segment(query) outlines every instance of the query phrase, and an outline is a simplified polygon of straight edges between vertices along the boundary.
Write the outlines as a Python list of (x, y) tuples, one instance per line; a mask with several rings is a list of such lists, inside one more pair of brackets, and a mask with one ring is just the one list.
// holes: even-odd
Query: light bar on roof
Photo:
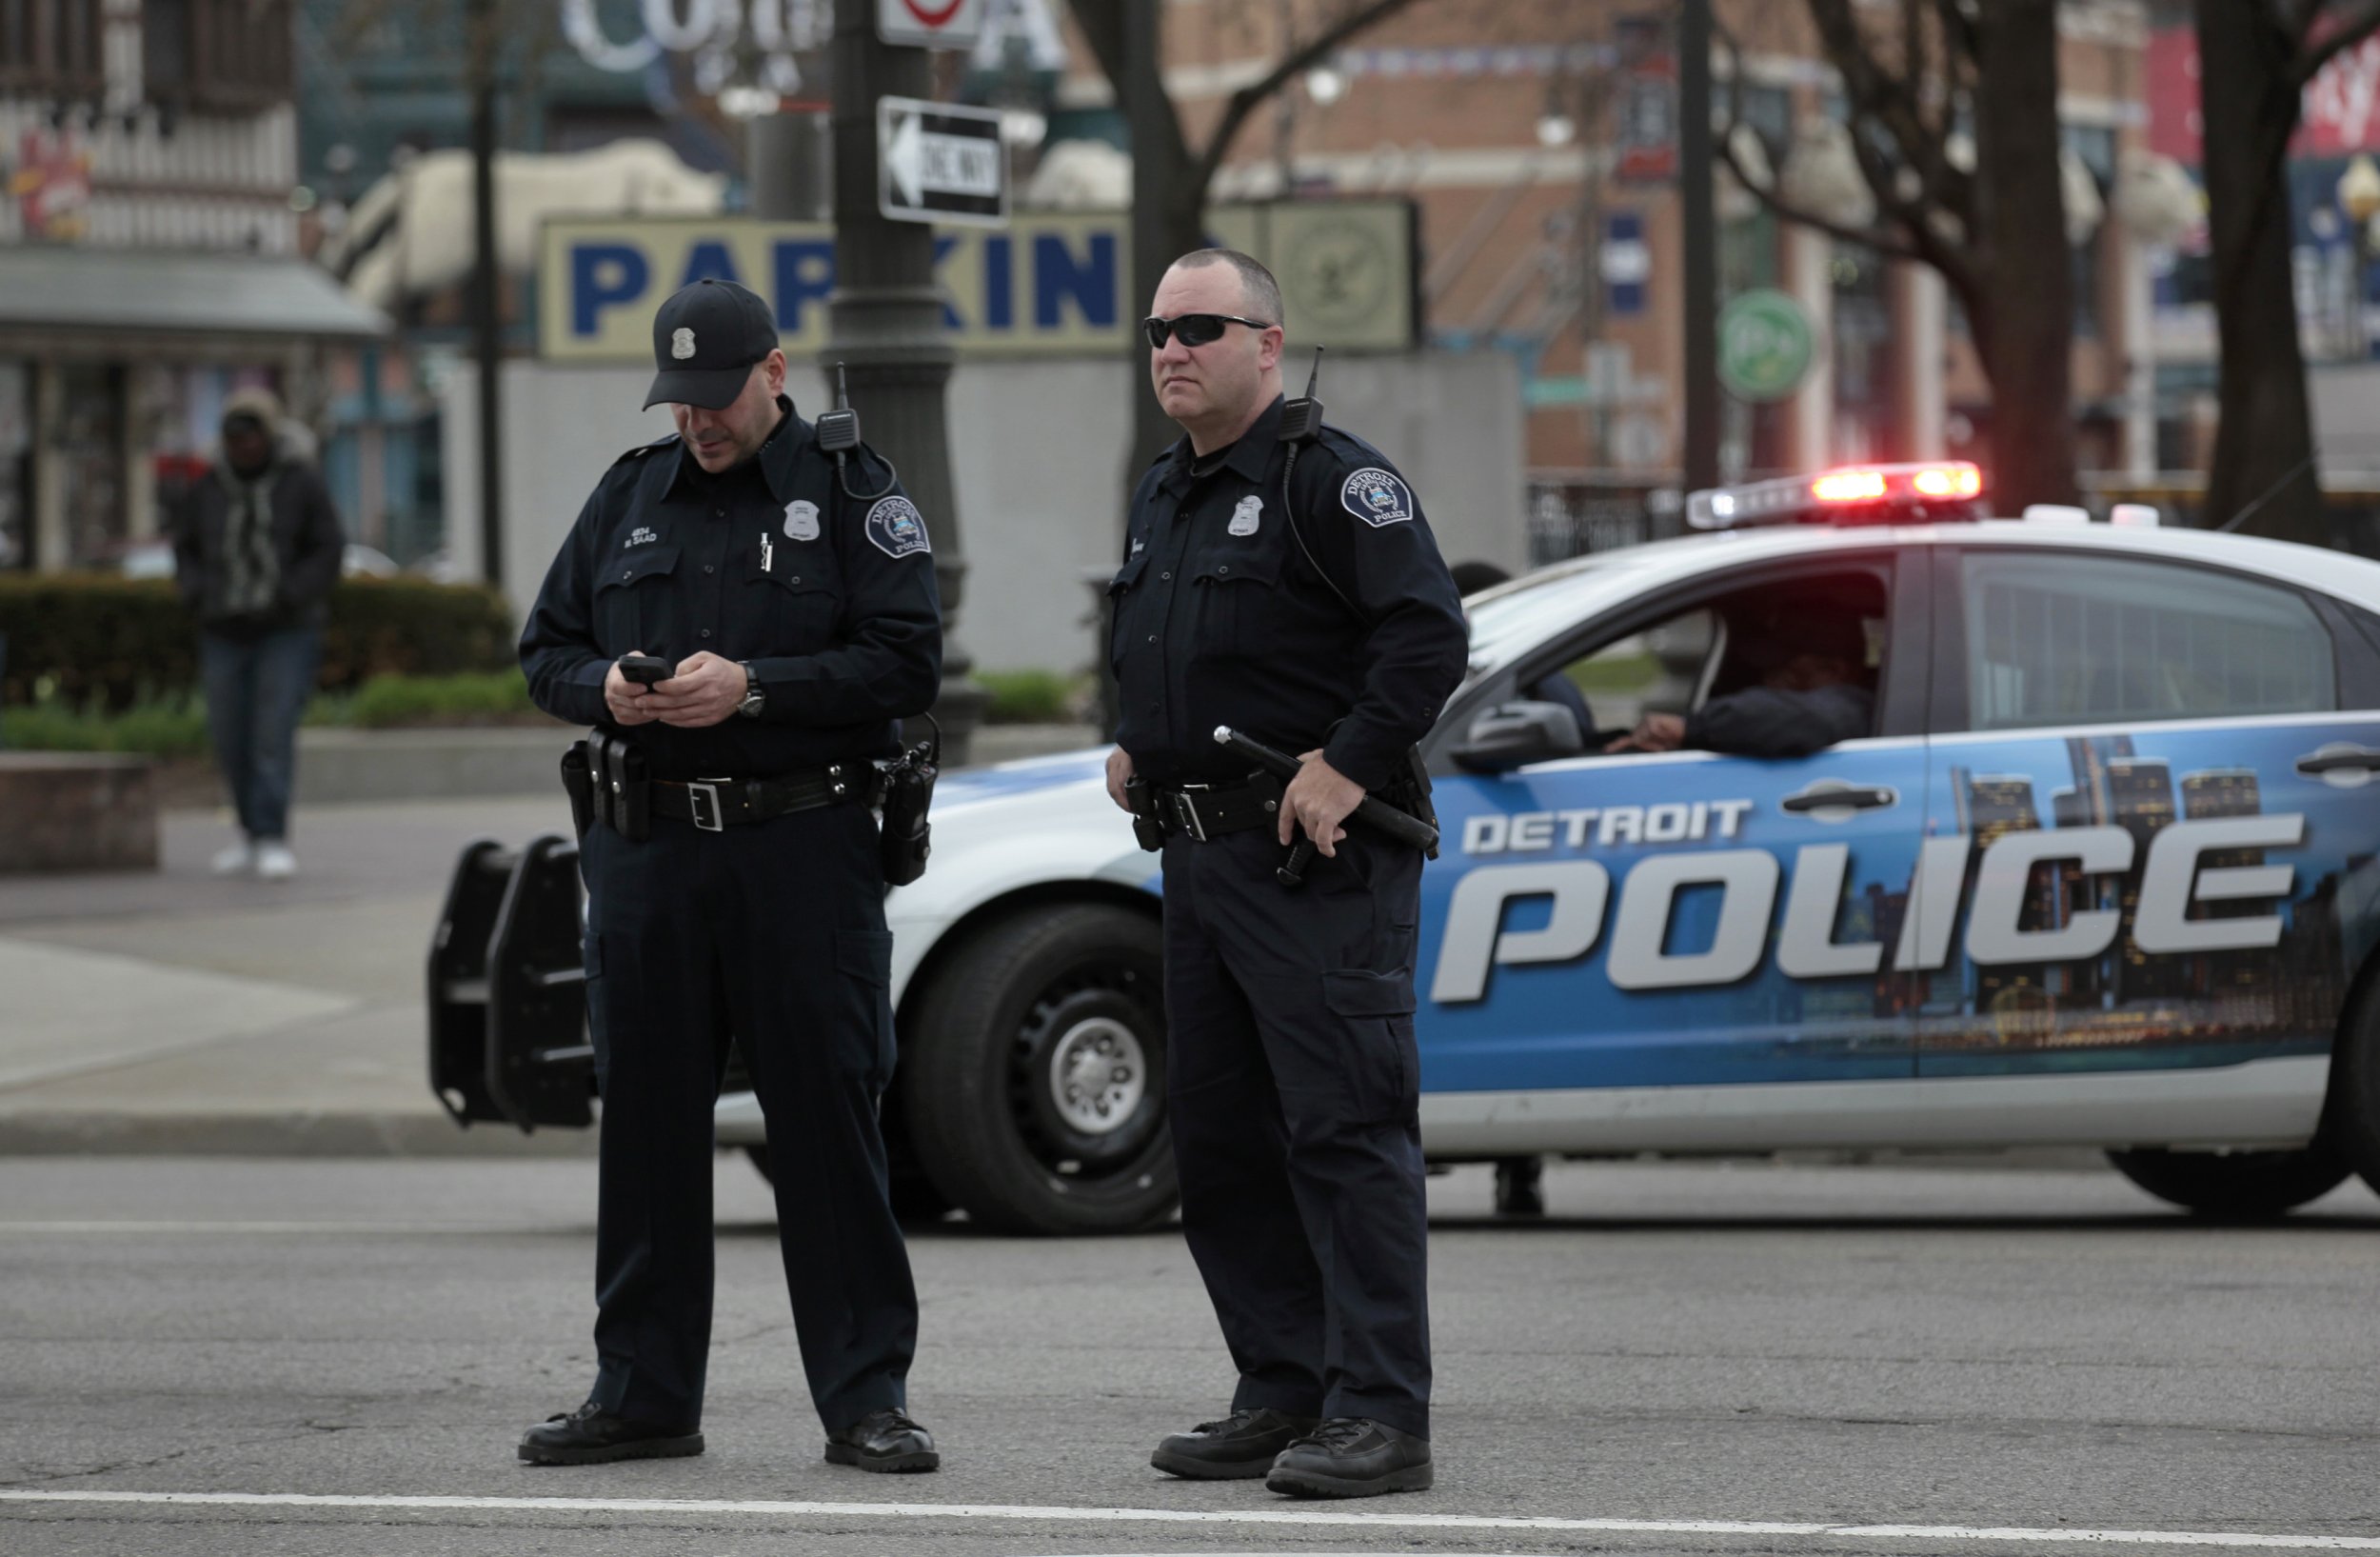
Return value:
[(1977, 518), (1983, 475), (1975, 465), (1961, 460), (1843, 467), (1810, 477), (1790, 477), (1695, 492), (1687, 500), (1687, 520), (1692, 528), (1713, 529), (1795, 523), (1869, 524)]

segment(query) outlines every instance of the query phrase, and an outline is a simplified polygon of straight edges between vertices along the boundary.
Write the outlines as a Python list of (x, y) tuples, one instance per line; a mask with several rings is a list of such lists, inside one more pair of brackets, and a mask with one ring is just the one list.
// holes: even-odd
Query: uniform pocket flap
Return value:
[(673, 546), (649, 545), (633, 549), (597, 579), (597, 591), (632, 584), (643, 578), (672, 573), (679, 563), (680, 549)]
[(765, 574), (781, 588), (795, 595), (836, 592), (835, 581), (822, 571), (772, 572)]
[(1209, 559), (1198, 568), (1195, 577), (1201, 582), (1217, 585), (1242, 583), (1255, 583), (1268, 586), (1278, 582), (1282, 565), (1281, 555), (1277, 552), (1246, 552)]
[(1108, 592), (1112, 595), (1133, 589), (1147, 566), (1148, 558), (1144, 552), (1128, 559), (1118, 571), (1108, 588)]
[(840, 929), (834, 932), (836, 967), (843, 974), (881, 987), (889, 987), (894, 935), (888, 931)]
[(1381, 973), (1362, 970), (1330, 970), (1322, 975), (1325, 1006), (1335, 1014), (1352, 1017), (1390, 1017), (1413, 1014), (1417, 1007), (1411, 972)]

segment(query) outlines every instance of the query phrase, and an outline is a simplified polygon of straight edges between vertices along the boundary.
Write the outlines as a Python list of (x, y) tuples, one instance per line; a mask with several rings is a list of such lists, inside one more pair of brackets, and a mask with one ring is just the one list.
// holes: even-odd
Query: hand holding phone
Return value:
[(674, 665), (664, 657), (641, 653), (622, 656), (616, 663), (624, 679), (648, 688), (661, 681), (668, 679), (674, 674)]

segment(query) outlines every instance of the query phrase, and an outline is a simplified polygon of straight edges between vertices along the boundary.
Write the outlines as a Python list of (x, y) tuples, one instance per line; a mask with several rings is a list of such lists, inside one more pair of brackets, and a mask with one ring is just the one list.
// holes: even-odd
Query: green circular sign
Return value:
[(1722, 385), (1738, 399), (1755, 402), (1779, 401), (1794, 393), (1813, 365), (1815, 337), (1805, 311), (1793, 296), (1777, 289), (1760, 289), (1736, 294), (1722, 307), (1717, 324), (1718, 371)]

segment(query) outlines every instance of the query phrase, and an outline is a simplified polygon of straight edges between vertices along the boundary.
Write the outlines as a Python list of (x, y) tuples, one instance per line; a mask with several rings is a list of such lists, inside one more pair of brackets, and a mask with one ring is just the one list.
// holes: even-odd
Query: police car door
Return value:
[[(1425, 1135), (1432, 1151), (1755, 1147), (1860, 1138), (1866, 1089), (1819, 1084), (1911, 1078), (1914, 1068), (1907, 983), (1892, 956), (1925, 808), (1921, 700), (1926, 680), (1927, 574), (1882, 549), (1719, 574), (1610, 614), (1528, 657), (1469, 695), (1443, 728), (1438, 790), (1444, 853), (1425, 873), (1419, 980)], [(1721, 694), (1730, 668), (1729, 603), (1752, 588), (1827, 586), (1838, 599), (1872, 598), (1866, 634), (1876, 711), (1874, 732), (1804, 756), (1764, 759), (1695, 750), (1604, 755), (1602, 746), (1654, 706), (1686, 709)], [(1587, 754), (1533, 762), (1500, 772), (1460, 771), (1464, 745), (1500, 704), (1583, 700), (1594, 725)]]
[(1923, 910), (1920, 1073), (1973, 1084), (1941, 1102), (1943, 1132), (2120, 1145), (2304, 1140), (2314, 1129), (2341, 1005), (2380, 928), (2380, 809), (2369, 786), (2380, 740), (2373, 643), (2341, 605), (2271, 580), (2129, 549), (1973, 545), (1942, 550), (1928, 847), (1940, 865)]

